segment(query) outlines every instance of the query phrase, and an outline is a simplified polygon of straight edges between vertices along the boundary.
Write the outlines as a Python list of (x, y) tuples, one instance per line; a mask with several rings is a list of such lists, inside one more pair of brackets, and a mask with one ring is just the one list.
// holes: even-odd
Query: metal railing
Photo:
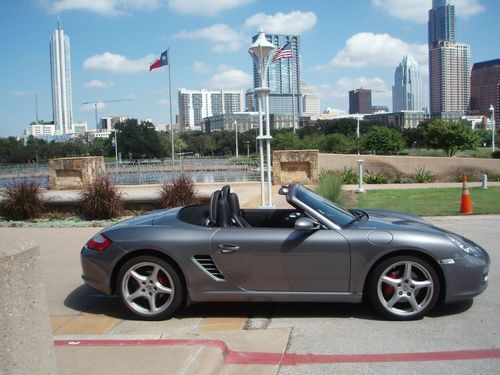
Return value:
[(106, 170), (108, 175), (115, 184), (122, 185), (151, 184), (170, 182), (183, 175), (190, 177), (195, 183), (214, 182), (258, 181), (260, 176), (258, 162), (256, 159), (223, 159), (187, 158), (175, 160), (174, 164), (169, 160), (160, 160), (138, 161), (115, 163), (106, 163)]
[(48, 187), (48, 165), (20, 164), (16, 164), (14, 165), (0, 166), (0, 188), (3, 188), (17, 181), (28, 179), (29, 180), (35, 180), (39, 182), (41, 187)]

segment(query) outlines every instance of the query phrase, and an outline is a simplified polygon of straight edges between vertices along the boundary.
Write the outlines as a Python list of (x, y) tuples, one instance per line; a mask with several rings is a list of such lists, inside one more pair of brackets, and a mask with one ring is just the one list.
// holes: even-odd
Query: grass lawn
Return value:
[[(437, 188), (435, 189), (412, 189), (390, 190), (373, 190), (361, 195), (356, 195), (357, 199), (356, 207), (365, 208), (375, 208), (386, 209), (410, 212), (422, 216), (437, 216), (460, 215), (461, 197), (462, 192), (461, 188)], [(474, 214), (500, 214), (500, 187), (490, 187), (486, 190), (479, 188), (469, 188), (470, 193), (473, 206)]]

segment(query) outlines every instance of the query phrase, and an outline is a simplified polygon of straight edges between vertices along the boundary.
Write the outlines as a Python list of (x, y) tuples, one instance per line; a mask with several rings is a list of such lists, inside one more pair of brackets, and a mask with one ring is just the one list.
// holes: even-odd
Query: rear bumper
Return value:
[(113, 269), (116, 263), (116, 261), (127, 253), (115, 246), (110, 246), (104, 251), (98, 251), (90, 249), (84, 246), (81, 251), (82, 280), (90, 287), (107, 295), (112, 295), (114, 287), (112, 278), (113, 276)]

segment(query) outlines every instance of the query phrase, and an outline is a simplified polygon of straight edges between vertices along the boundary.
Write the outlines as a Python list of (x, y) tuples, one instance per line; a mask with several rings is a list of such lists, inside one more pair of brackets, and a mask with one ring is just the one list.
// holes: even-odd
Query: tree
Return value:
[(361, 149), (365, 152), (372, 152), (378, 154), (396, 154), (402, 151), (405, 147), (405, 142), (402, 135), (399, 131), (390, 128), (379, 126), (373, 126), (369, 131), (362, 135), (360, 141)]
[(134, 158), (147, 158), (162, 157), (166, 156), (166, 150), (162, 148), (162, 144), (159, 135), (154, 126), (151, 122), (144, 121), (139, 124), (137, 119), (128, 119), (124, 122), (120, 123), (115, 126), (118, 134), (118, 147), (119, 151), (126, 155), (130, 155)]
[(440, 119), (436, 119), (428, 123), (425, 129), (427, 146), (434, 149), (443, 149), (449, 158), (451, 157), (459, 151), (468, 150), (474, 150), (478, 145), (480, 141), (479, 136), (469, 127), (459, 123), (447, 121)]

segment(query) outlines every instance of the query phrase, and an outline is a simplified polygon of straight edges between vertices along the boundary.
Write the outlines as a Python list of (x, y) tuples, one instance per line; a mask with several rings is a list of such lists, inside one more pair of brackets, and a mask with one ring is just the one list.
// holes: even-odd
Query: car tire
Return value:
[(177, 272), (172, 266), (162, 259), (152, 256), (138, 256), (127, 261), (121, 268), (118, 274), (116, 289), (122, 303), (134, 316), (143, 320), (161, 320), (170, 318), (180, 306), (184, 295), (184, 290), (183, 285)]
[(434, 267), (424, 260), (420, 258), (412, 256), (397, 256), (383, 261), (375, 267), (369, 279), (368, 292), (371, 301), (375, 308), (385, 316), (394, 320), (414, 320), (422, 318), (425, 315), (435, 306), (438, 300), (440, 291), (440, 283), (439, 278)]

